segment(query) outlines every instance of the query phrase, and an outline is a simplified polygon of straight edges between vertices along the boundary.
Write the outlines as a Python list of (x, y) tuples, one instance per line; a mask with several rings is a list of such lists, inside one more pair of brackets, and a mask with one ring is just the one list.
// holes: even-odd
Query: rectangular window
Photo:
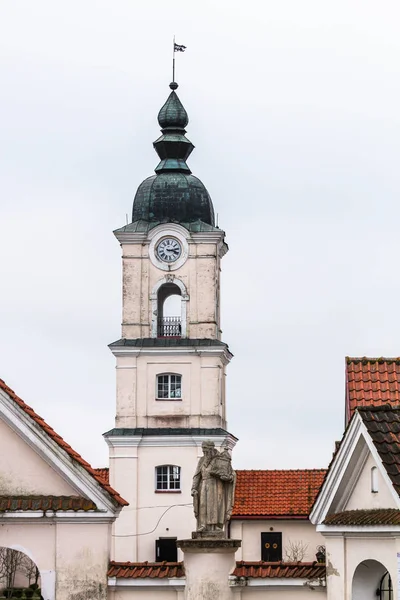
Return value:
[(180, 479), (181, 467), (174, 465), (165, 465), (156, 467), (156, 490), (163, 491), (173, 491), (180, 490)]
[(157, 375), (157, 400), (176, 399), (181, 399), (181, 375), (169, 374)]
[(261, 533), (261, 560), (268, 562), (278, 562), (282, 560), (282, 533), (271, 532)]
[(169, 562), (177, 562), (177, 547), (176, 542), (177, 538), (161, 538), (156, 541), (156, 562), (160, 562), (164, 561)]

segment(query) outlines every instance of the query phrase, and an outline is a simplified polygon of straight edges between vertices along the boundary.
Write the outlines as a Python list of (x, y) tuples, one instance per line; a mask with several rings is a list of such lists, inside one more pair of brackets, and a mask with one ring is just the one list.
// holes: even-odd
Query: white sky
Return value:
[(228, 372), (229, 430), (241, 439), (234, 454), (236, 468), (327, 467), (335, 441), (342, 435), (344, 415), (344, 355), (400, 355), (399, 290), (399, 254), (400, 46), (398, 1), (246, 0), (139, 1), (104, 0), (2, 0), (0, 7), (0, 284), (0, 376), (94, 466), (107, 464), (107, 448), (100, 434), (113, 427), (115, 399), (114, 360), (106, 345), (120, 337), (120, 250), (111, 230), (123, 225), (139, 183), (153, 172), (158, 160), (151, 143), (160, 135), (156, 117), (169, 92), (172, 36), (188, 50), (177, 56), (178, 93), (189, 114), (188, 138), (197, 146), (188, 163), (208, 187), (231, 250), (223, 262), (223, 337), (235, 355)]

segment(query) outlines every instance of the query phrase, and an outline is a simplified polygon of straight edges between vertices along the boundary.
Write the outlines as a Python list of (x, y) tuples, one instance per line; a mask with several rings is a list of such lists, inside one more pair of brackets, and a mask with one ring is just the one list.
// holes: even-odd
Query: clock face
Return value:
[(175, 262), (181, 255), (182, 250), (181, 245), (175, 238), (165, 238), (161, 240), (156, 249), (156, 253), (159, 259), (165, 262), (170, 263)]

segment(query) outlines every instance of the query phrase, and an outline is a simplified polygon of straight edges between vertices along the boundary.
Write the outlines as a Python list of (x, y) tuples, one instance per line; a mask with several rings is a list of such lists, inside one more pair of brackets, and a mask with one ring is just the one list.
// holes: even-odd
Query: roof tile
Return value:
[(0, 496), (0, 513), (18, 511), (34, 511), (38, 510), (45, 511), (51, 510), (52, 511), (90, 511), (97, 510), (97, 506), (92, 501), (82, 497), (68, 496)]
[(125, 578), (176, 578), (185, 576), (183, 562), (162, 562), (158, 563), (142, 562), (120, 562), (110, 561), (108, 572), (108, 577)]
[(359, 526), (382, 525), (400, 525), (400, 510), (394, 509), (375, 509), (369, 510), (360, 509), (356, 510), (351, 510), (329, 515), (325, 519), (324, 524), (331, 525), (349, 525)]
[(232, 518), (254, 518), (258, 517), (269, 518), (302, 518), (306, 519), (322, 484), (326, 470), (238, 470), (235, 494), (235, 501)]
[(372, 358), (364, 357), (360, 358), (346, 357), (346, 419), (348, 423), (357, 407), (370, 407), (379, 406), (386, 403), (393, 404), (400, 404), (400, 358)]
[(300, 578), (313, 580), (325, 577), (326, 569), (325, 564), (314, 562), (299, 562), (293, 563), (275, 562), (252, 562), (238, 561), (232, 575), (237, 577), (256, 578)]

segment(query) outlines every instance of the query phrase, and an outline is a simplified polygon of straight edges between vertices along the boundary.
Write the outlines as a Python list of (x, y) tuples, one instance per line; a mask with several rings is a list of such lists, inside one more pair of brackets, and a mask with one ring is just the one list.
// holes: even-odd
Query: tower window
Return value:
[(157, 376), (157, 400), (181, 400), (182, 396), (181, 383), (182, 379), (181, 375), (175, 374), (162, 374)]
[(156, 491), (179, 491), (181, 486), (181, 468), (176, 465), (164, 465), (156, 467)]
[(371, 468), (371, 491), (372, 493), (376, 493), (379, 491), (378, 482), (378, 470), (376, 466), (375, 466)]

